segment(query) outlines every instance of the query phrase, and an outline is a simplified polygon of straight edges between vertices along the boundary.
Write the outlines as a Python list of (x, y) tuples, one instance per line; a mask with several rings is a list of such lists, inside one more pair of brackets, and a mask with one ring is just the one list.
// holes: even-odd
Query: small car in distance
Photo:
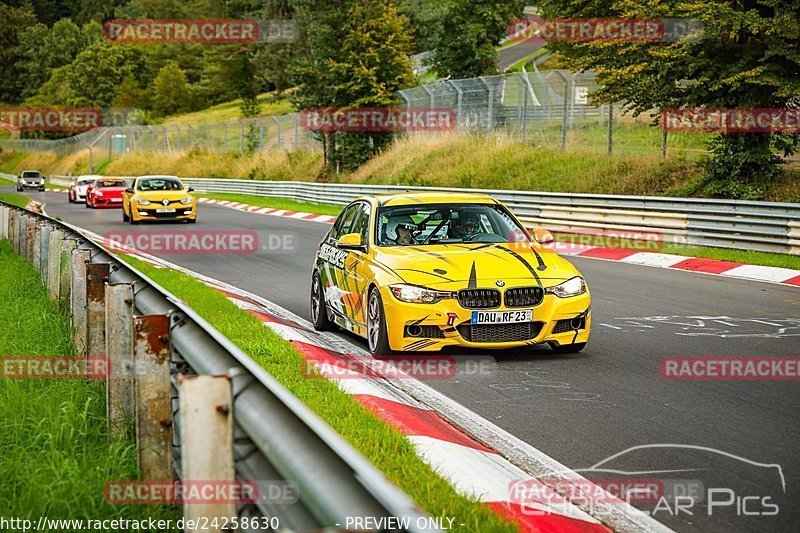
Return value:
[(142, 221), (149, 221), (166, 220), (196, 222), (197, 212), (196, 201), (190, 193), (194, 189), (186, 186), (177, 176), (149, 175), (135, 178), (133, 184), (124, 191), (122, 206), (122, 220), (131, 224), (136, 224)]
[(448, 346), (493, 349), (549, 344), (555, 353), (577, 353), (587, 345), (591, 326), (590, 294), (583, 276), (571, 263), (543, 245), (554, 240), (548, 231), (537, 227), (530, 233), (504, 205), (488, 195), (434, 192), (365, 196), (347, 205), (320, 244), (312, 270), (311, 289), (311, 317), (315, 329), (324, 330), (337, 326), (365, 338), (371, 354), (385, 355), (395, 351), (437, 351)]
[(101, 177), (94, 180), (87, 189), (86, 196), (86, 208), (114, 207), (121, 207), (123, 200), (123, 194), (128, 185), (123, 178), (105, 178)]
[(83, 175), (77, 177), (70, 185), (68, 191), (68, 199), (69, 203), (85, 202), (87, 189), (96, 179), (101, 178), (101, 176), (91, 175)]
[(40, 192), (45, 191), (45, 178), (40, 171), (34, 170), (23, 170), (17, 178), (16, 189), (19, 193), (26, 189), (34, 189)]

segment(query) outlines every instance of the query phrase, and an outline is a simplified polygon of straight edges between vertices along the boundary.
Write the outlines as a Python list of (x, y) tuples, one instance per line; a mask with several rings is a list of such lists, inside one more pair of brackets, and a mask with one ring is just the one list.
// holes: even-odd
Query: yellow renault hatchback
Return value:
[(122, 221), (134, 224), (149, 220), (184, 220), (190, 223), (196, 222), (196, 201), (190, 193), (194, 189), (185, 186), (183, 182), (176, 176), (166, 176), (155, 175), (151, 176), (141, 176), (135, 179), (133, 185), (125, 190), (123, 197)]

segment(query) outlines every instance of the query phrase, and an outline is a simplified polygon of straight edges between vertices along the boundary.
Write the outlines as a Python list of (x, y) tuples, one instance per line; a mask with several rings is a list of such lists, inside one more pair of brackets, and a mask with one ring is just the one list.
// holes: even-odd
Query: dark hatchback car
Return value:
[(45, 178), (41, 172), (33, 170), (25, 170), (20, 173), (17, 179), (16, 189), (20, 192), (26, 189), (35, 189), (41, 192), (45, 191)]

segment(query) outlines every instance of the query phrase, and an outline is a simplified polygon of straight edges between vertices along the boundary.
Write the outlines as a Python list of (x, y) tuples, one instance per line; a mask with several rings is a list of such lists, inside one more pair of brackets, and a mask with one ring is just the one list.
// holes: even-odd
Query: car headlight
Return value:
[(451, 293), (447, 292), (438, 291), (411, 285), (399, 284), (397, 285), (391, 285), (390, 289), (395, 298), (403, 302), (416, 303), (435, 303), (444, 298), (451, 297)]
[(97, 196), (100, 197), (104, 196), (103, 195), (102, 191), (98, 191), (94, 194)]
[(586, 292), (586, 284), (582, 277), (576, 276), (558, 285), (547, 289), (547, 293), (553, 294), (562, 298), (576, 296)]
[(186, 197), (180, 200), (181, 205), (182, 204), (187, 205), (191, 203), (191, 197)]
[(134, 198), (135, 201), (140, 205), (150, 205), (151, 203), (150, 201), (142, 198)]

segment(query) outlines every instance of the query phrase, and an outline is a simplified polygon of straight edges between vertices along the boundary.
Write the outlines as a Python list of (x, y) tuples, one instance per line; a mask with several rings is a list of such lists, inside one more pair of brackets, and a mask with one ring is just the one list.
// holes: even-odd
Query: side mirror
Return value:
[(192, 187), (188, 187), (187, 192), (193, 192), (194, 190), (194, 188)]
[(132, 194), (133, 192), (133, 188), (131, 187), (127, 187), (125, 190), (126, 193), (128, 193)]
[(554, 242), (554, 238), (550, 231), (544, 228), (540, 227), (535, 227), (533, 231), (535, 240), (541, 244), (548, 244)]
[(358, 233), (350, 233), (344, 235), (337, 240), (336, 246), (341, 249), (348, 250), (364, 250), (365, 248), (362, 244), (361, 239), (361, 235)]

